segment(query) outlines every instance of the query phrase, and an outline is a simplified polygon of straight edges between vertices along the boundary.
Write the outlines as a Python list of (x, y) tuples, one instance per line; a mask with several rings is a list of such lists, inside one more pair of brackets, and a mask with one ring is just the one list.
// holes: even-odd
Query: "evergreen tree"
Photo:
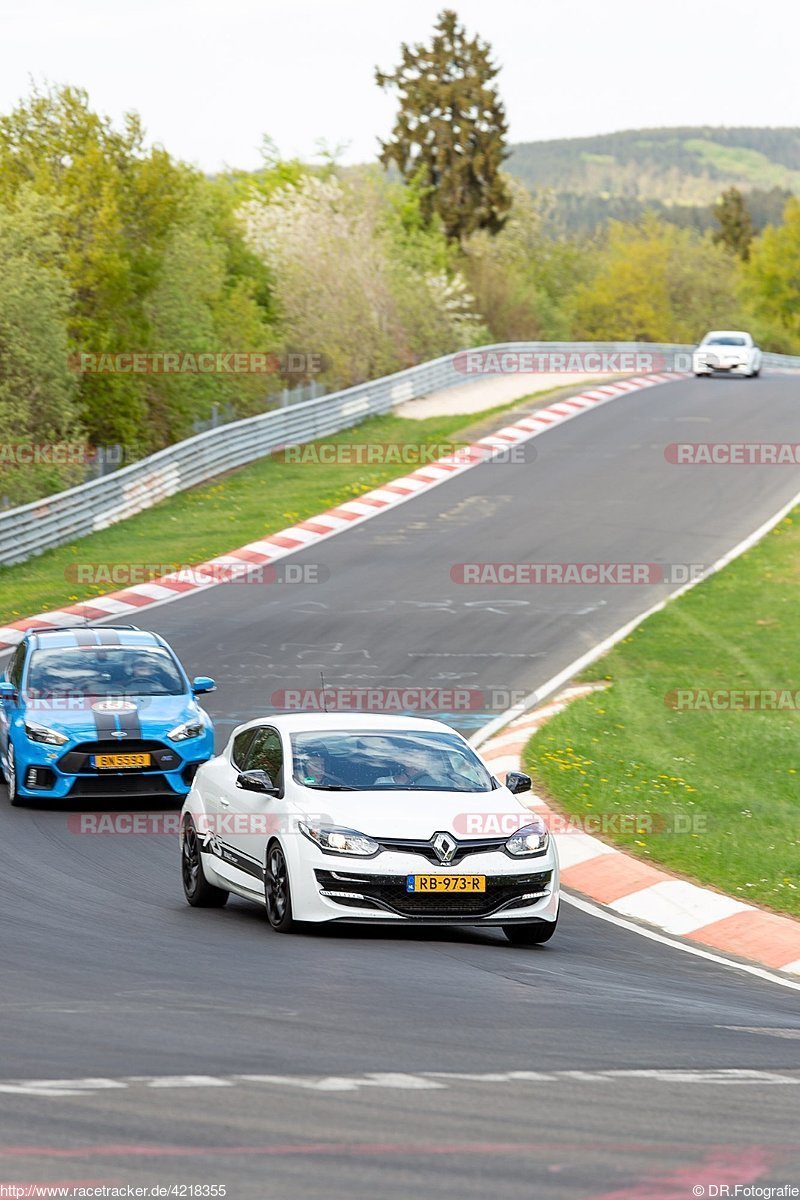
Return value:
[(477, 229), (499, 232), (512, 203), (501, 166), (506, 155), (505, 142), (507, 130), (505, 112), (494, 81), (500, 69), (491, 62), (489, 45), (476, 37), (469, 39), (454, 10), (445, 10), (439, 15), (431, 45), (401, 46), (402, 64), (389, 74), (376, 70), (376, 80), (381, 89), (396, 88), (400, 96), (400, 107), (390, 139), (382, 144), (380, 158), (385, 167), (394, 163), (406, 181), (413, 181), (421, 188), (423, 212), (428, 224), (438, 215), (448, 239), (461, 242)]
[(712, 236), (715, 243), (724, 245), (745, 261), (749, 258), (750, 246), (754, 236), (753, 222), (742, 193), (734, 186), (722, 193), (718, 202), (714, 205), (713, 212), (718, 228)]

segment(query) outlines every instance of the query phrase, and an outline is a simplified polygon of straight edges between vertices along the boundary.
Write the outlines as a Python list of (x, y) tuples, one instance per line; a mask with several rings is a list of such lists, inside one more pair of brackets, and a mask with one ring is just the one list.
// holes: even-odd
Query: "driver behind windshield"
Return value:
[(408, 788), (442, 787), (442, 779), (434, 777), (428, 769), (428, 759), (426, 755), (418, 753), (410, 753), (405, 763), (395, 762), (391, 768), (391, 774), (379, 777), (374, 782), (374, 786), (394, 786)]
[(306, 750), (302, 764), (301, 771), (302, 782), (308, 786), (323, 787), (333, 785), (340, 781), (329, 772), (329, 755), (323, 746), (313, 745)]
[(141, 693), (154, 694), (173, 694), (175, 681), (161, 663), (151, 655), (142, 655), (126, 666), (125, 679), (125, 690), (133, 694)]

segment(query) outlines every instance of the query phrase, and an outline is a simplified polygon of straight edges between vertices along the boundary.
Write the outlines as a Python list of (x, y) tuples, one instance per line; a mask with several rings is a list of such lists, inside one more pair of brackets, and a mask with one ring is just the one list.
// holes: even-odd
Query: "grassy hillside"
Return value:
[(800, 192), (800, 128), (732, 128), (688, 127), (684, 128), (627, 131), (592, 137), (525, 143), (512, 146), (506, 168), (532, 190), (546, 188), (556, 193), (559, 214), (569, 228), (590, 225), (611, 215), (630, 220), (647, 205), (662, 210), (677, 209), (674, 215), (682, 223), (703, 224), (702, 215), (724, 189), (733, 185), (750, 194), (757, 226), (778, 218), (788, 192)]

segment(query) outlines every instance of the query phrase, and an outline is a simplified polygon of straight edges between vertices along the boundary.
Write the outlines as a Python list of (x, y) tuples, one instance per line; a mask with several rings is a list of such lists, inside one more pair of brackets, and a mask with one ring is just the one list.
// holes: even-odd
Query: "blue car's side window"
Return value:
[(17, 648), (9, 664), (8, 671), (8, 680), (18, 689), (20, 689), (25, 659), (25, 646), (22, 642)]

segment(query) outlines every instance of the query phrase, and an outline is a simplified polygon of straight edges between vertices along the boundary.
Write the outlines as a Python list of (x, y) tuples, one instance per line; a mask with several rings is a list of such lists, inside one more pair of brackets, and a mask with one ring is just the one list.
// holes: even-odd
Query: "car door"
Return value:
[(5, 676), (5, 681), (10, 683), (16, 688), (16, 698), (4, 698), (0, 703), (0, 756), (5, 761), (7, 757), (11, 725), (19, 710), (21, 703), (21, 684), (26, 652), (26, 647), (24, 641), (16, 649), (9, 662)]
[(270, 833), (280, 829), (283, 805), (281, 797), (247, 790), (236, 785), (240, 771), (263, 770), (283, 793), (283, 749), (279, 732), (272, 726), (258, 726), (245, 731), (234, 739), (230, 757), (230, 769), (225, 771), (221, 784), (208, 799), (208, 808), (213, 824), (211, 848), (218, 857), (215, 866), (219, 873), (239, 888), (261, 894), (263, 886), (263, 871), (266, 844)]

